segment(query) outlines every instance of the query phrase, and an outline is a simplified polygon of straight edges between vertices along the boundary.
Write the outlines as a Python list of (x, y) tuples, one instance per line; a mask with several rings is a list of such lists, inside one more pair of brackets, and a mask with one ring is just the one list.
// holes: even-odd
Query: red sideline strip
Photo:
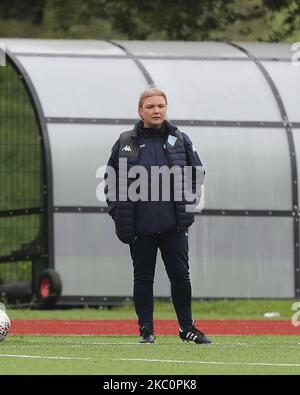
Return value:
[[(139, 333), (136, 320), (13, 320), (11, 334), (83, 334), (106, 335), (122, 334), (127, 335)], [(197, 323), (197, 327), (206, 333), (212, 335), (239, 334), (243, 335), (248, 334), (275, 334), (300, 335), (300, 326), (295, 327), (290, 320), (205, 320)], [(178, 334), (178, 323), (174, 320), (155, 320), (155, 334)]]

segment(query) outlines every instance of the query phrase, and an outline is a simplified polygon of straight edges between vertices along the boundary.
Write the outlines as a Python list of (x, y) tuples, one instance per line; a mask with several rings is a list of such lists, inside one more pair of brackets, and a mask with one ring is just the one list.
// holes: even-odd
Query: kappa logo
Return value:
[(123, 150), (129, 152), (130, 151), (131, 153), (132, 150), (130, 146), (126, 145), (126, 146), (122, 148), (122, 152)]

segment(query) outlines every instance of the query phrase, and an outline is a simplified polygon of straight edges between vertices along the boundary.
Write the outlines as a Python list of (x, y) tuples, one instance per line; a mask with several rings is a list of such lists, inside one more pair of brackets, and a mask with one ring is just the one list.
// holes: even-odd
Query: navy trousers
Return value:
[(168, 277), (171, 283), (171, 292), (172, 300), (180, 327), (186, 329), (192, 325), (191, 299), (191, 285), (189, 272), (188, 255), (189, 250), (188, 245), (188, 231), (177, 232), (158, 234), (147, 236), (139, 236), (134, 243), (130, 243), (130, 251), (133, 262), (134, 272), (134, 288), (133, 293), (135, 309), (138, 319), (139, 326), (143, 326), (146, 322), (153, 330), (153, 317), (154, 305), (153, 290), (156, 260), (158, 248), (160, 249), (163, 262), (165, 266)]

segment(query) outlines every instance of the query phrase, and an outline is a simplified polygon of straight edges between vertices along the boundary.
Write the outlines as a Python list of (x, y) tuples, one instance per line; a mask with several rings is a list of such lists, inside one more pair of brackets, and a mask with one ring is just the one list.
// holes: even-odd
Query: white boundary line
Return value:
[[(96, 342), (98, 343), (89, 343), (69, 344), (56, 344), (55, 347), (60, 348), (80, 348), (83, 346), (95, 346), (93, 345), (105, 346), (116, 345), (135, 346), (140, 345), (136, 342), (128, 343), (102, 343)], [(43, 348), (48, 347), (43, 344), (42, 343), (40, 344), (21, 344), (23, 345), (11, 344), (10, 343), (9, 348)]]
[[(79, 342), (75, 344), (73, 343), (66, 343), (65, 341), (63, 346), (77, 346), (88, 345), (86, 346), (93, 345), (136, 345), (139, 343), (136, 341), (134, 342)], [(33, 343), (38, 344), (45, 345), (45, 342), (43, 341), (33, 340), (29, 340), (28, 343)], [(10, 344), (9, 346), (20, 346), (18, 345), (14, 345)], [(26, 346), (30, 347), (30, 345), (27, 345), (25, 344), (21, 346)], [(59, 343), (57, 346), (60, 347)]]
[(194, 361), (174, 360), (170, 360), (152, 359), (130, 358), (113, 358), (113, 360), (124, 361), (130, 361), (151, 362), (156, 362), (175, 363), (196, 364), (201, 364), (230, 365), (237, 365), (258, 366), (272, 366), (293, 367), (300, 367), (300, 363), (298, 364), (280, 363), (276, 363), (254, 362), (233, 362), (211, 361)]
[(25, 358), (42, 359), (46, 359), (65, 360), (90, 360), (90, 358), (79, 357), (75, 357), (53, 356), (44, 356), (28, 355), (10, 354), (0, 354), (0, 357), (4, 357), (21, 358)]

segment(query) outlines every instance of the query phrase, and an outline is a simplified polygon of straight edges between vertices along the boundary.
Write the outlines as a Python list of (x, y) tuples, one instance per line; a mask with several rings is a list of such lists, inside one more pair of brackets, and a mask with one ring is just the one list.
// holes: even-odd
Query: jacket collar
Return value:
[[(178, 129), (177, 126), (174, 125), (169, 122), (170, 121), (165, 120), (165, 127), (167, 131), (166, 135), (172, 134), (170, 135), (175, 135), (176, 130)], [(137, 121), (139, 122), (136, 122), (132, 131), (131, 136), (135, 138), (138, 137), (138, 126), (141, 121)]]

